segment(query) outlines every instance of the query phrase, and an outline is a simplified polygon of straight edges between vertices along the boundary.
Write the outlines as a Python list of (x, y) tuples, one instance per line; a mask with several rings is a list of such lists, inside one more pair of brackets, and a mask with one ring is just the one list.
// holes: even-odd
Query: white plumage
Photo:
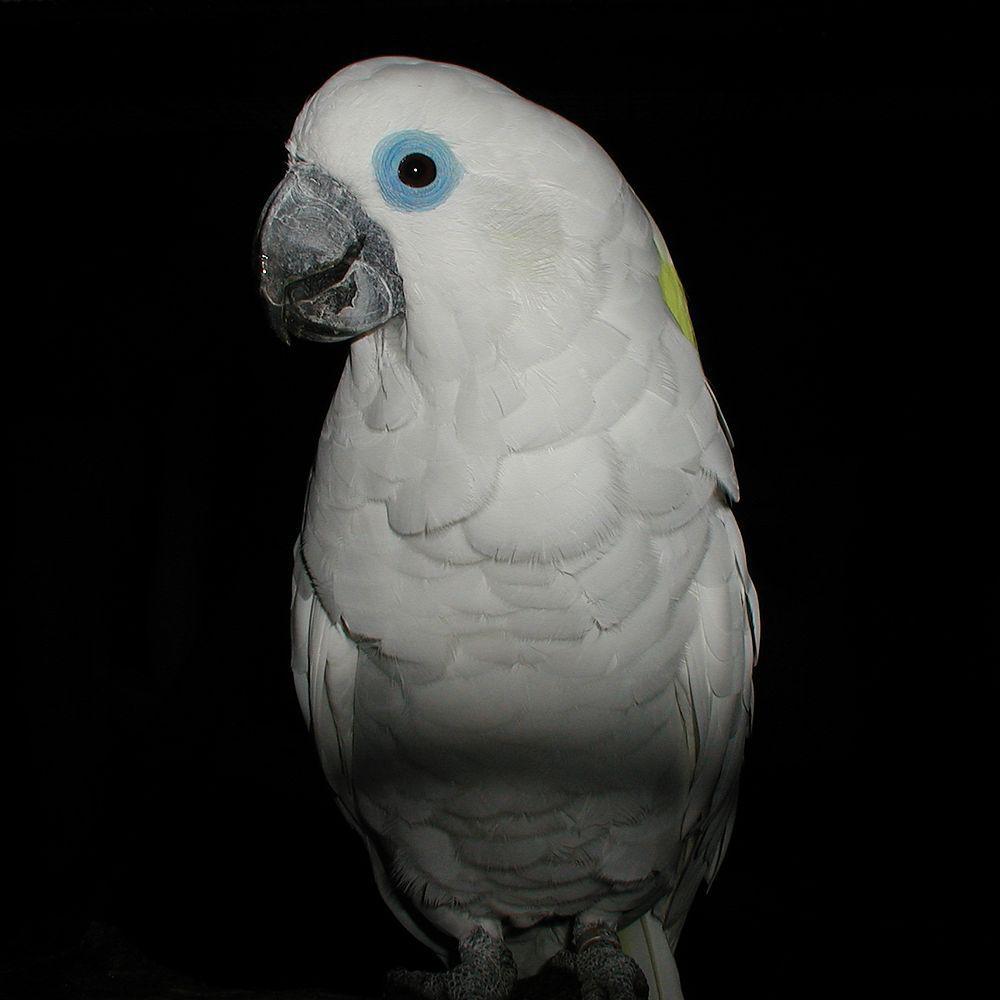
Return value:
[[(348, 187), (391, 240), (406, 296), (405, 313), (356, 341), (322, 433), (295, 564), (293, 670), (301, 704), (343, 810), (368, 842), (381, 891), (401, 920), (433, 947), (478, 925), (504, 937), (526, 975), (565, 943), (574, 916), (625, 926), (652, 912), (623, 938), (637, 952), (656, 995), (679, 996), (671, 960), (654, 919), (674, 943), (699, 883), (713, 876), (728, 841), (752, 699), (750, 676), (756, 653), (757, 605), (731, 503), (738, 493), (729, 444), (693, 344), (665, 304), (659, 282), (666, 247), (642, 205), (603, 150), (577, 127), (470, 70), (407, 59), (375, 59), (343, 69), (305, 105), (288, 146), (294, 158), (317, 165)], [(449, 198), (431, 211), (402, 212), (381, 198), (371, 153), (384, 134), (421, 129), (448, 143), (464, 172)]]

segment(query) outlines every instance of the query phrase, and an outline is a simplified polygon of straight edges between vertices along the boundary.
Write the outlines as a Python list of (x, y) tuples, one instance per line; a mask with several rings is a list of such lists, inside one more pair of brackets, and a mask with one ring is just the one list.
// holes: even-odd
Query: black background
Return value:
[(403, 53), (456, 62), (483, 71), (580, 124), (608, 149), (661, 226), (685, 284), (705, 366), (732, 426), (744, 499), (739, 511), (765, 620), (755, 720), (732, 851), (714, 888), (693, 910), (678, 955), (688, 1000), (739, 992), (762, 997), (917, 994), (956, 973), (951, 945), (961, 916), (951, 892), (978, 849), (954, 783), (966, 751), (949, 655), (948, 586), (927, 568), (940, 521), (975, 536), (948, 499), (957, 480), (974, 492), (978, 473), (960, 462), (949, 424), (967, 421), (965, 389), (945, 371), (962, 342), (983, 343), (994, 335), (966, 310), (977, 280), (962, 261), (984, 224), (980, 184), (987, 109), (976, 21), (836, 3), (733, 8), (637, 3), (414, 3), (4, 4), (0, 9), (5, 75), (5, 343), (12, 514), (6, 520), (13, 591), (3, 684), (8, 848), (3, 896), (8, 955), (36, 955), (73, 944), (94, 919), (117, 925), (154, 960), (216, 984), (262, 988), (315, 984), (374, 996), (385, 967), (429, 962), (379, 902), (361, 846), (338, 817), (301, 724), (286, 665), (289, 560), (317, 432), (347, 351), (275, 341), (256, 295), (251, 244), (259, 210), (284, 168), (283, 142), (304, 99), (341, 65), (376, 54)]

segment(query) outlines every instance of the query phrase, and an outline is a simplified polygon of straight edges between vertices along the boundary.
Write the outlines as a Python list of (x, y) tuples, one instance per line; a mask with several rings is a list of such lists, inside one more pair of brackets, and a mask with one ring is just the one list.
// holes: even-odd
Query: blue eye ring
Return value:
[[(405, 130), (388, 135), (379, 141), (373, 153), (372, 162), (377, 182), (384, 199), (391, 207), (404, 211), (424, 211), (438, 206), (449, 196), (461, 177), (463, 170), (446, 142), (434, 134), (416, 130)], [(402, 179), (400, 166), (409, 157), (411, 163), (426, 158), (433, 162), (432, 180), (419, 186), (413, 186)]]

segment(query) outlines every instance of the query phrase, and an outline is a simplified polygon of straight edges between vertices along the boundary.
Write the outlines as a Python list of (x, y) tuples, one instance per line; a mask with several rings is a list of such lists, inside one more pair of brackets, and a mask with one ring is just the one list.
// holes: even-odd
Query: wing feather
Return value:
[(357, 827), (357, 818), (351, 773), (354, 720), (354, 692), (358, 662), (358, 647), (346, 633), (339, 618), (335, 624), (317, 595), (303, 555), (301, 541), (296, 544), (292, 590), (292, 672), (301, 710), (318, 749), (325, 775), (336, 793), (340, 806)]
[(676, 941), (696, 892), (703, 881), (711, 884), (726, 852), (733, 827), (745, 740), (749, 730), (753, 703), (751, 674), (757, 659), (760, 633), (758, 599), (748, 572), (743, 541), (730, 505), (739, 496), (731, 453), (731, 436), (711, 387), (705, 382), (685, 415), (701, 447), (700, 469), (714, 480), (718, 491), (703, 512), (709, 523), (710, 542), (685, 599), (695, 602), (697, 622), (685, 649), (683, 669), (678, 672), (677, 696), (690, 745), (694, 748), (693, 772), (682, 825), (684, 849), (680, 876), (671, 893), (654, 908), (654, 915), (661, 919), (672, 947)]
[(443, 959), (447, 955), (444, 946), (418, 917), (392, 884), (385, 861), (360, 818), (352, 777), (354, 722), (354, 696), (360, 656), (359, 647), (349, 634), (339, 614), (328, 612), (318, 597), (303, 553), (301, 539), (296, 544), (293, 575), (291, 620), (292, 624), (292, 672), (301, 710), (317, 747), (324, 773), (335, 794), (343, 815), (364, 840), (369, 853), (377, 886), (385, 902), (407, 929)]

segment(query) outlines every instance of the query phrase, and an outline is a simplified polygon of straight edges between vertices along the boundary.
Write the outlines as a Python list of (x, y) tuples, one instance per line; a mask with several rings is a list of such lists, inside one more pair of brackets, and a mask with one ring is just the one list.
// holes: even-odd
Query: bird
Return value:
[(260, 289), (279, 336), (349, 345), (349, 356), (319, 436), (292, 571), (292, 676), (301, 708), (340, 810), (367, 847), (378, 890), (399, 921), (446, 962), (440, 972), (394, 970), (386, 995), (469, 1000), (507, 1000), (519, 981), (551, 966), (577, 978), (584, 998), (682, 997), (673, 950), (696, 892), (717, 873), (731, 836), (760, 635), (759, 606), (733, 508), (739, 496), (729, 431), (702, 369), (685, 293), (661, 232), (608, 153), (580, 127), (473, 69), (416, 58), (385, 55), (339, 69), (303, 106), (287, 143), (288, 169), (264, 207), (258, 229)]

